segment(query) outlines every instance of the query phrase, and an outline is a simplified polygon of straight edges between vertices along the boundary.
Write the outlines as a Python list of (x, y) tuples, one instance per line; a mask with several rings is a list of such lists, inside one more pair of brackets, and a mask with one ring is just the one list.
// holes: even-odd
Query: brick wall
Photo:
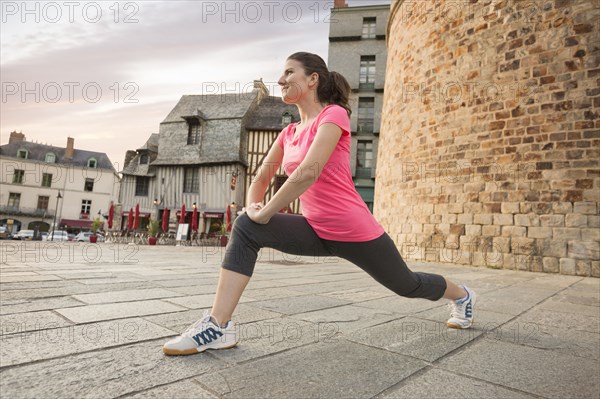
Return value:
[(376, 186), (375, 214), (395, 240), (405, 258), (502, 268), (600, 277), (600, 119), (600, 42), (598, 1), (584, 0), (511, 1), (507, 0), (428, 0), (410, 1), (394, 0), (392, 4), (388, 29), (388, 59)]

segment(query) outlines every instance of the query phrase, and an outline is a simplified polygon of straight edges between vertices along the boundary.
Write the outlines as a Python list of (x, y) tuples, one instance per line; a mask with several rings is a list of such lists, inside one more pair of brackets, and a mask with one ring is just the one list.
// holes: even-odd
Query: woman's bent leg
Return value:
[(246, 214), (242, 214), (235, 222), (231, 235), (231, 239), (225, 253), (216, 294), (211, 314), (220, 323), (225, 323), (230, 320), (240, 298), (253, 273), (259, 250), (264, 247), (273, 248), (291, 254), (305, 256), (325, 256), (330, 254), (322, 241), (316, 234), (303, 216), (295, 215), (275, 214), (268, 224), (263, 225), (253, 222)]

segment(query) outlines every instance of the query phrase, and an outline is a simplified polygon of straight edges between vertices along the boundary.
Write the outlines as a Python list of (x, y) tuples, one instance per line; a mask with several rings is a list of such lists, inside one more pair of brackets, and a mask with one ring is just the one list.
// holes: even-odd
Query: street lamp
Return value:
[(53, 221), (52, 236), (51, 241), (54, 241), (54, 236), (56, 221), (56, 217), (57, 213), (58, 205), (59, 200), (62, 198), (60, 191), (58, 191), (57, 200), (56, 204), (54, 217)]

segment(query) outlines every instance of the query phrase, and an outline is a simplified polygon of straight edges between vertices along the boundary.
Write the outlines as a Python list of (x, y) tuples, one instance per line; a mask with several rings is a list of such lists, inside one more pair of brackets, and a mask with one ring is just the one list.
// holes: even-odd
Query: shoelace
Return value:
[[(207, 326), (210, 322), (210, 314), (205, 310), (202, 318), (199, 320), (191, 324), (181, 335), (191, 337), (195, 335), (200, 331), (206, 329), (206, 327), (202, 328), (202, 326)], [(213, 324), (215, 323), (210, 323)]]
[(454, 302), (449, 303), (448, 306), (451, 310), (451, 317), (455, 317), (457, 318), (464, 319), (465, 317), (466, 307), (469, 301), (466, 301), (461, 304)]

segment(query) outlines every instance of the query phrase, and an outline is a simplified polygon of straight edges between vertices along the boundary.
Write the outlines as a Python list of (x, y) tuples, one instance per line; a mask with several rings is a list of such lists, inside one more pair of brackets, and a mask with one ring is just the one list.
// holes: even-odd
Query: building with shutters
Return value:
[(106, 214), (112, 202), (117, 200), (120, 179), (109, 158), (105, 153), (76, 149), (73, 138), (68, 137), (66, 147), (59, 147), (27, 141), (23, 133), (11, 132), (8, 144), (0, 146), (0, 168), (2, 172), (0, 179), (0, 226), (6, 226), (13, 234), (22, 229), (44, 232), (52, 229), (52, 224), (56, 221), (55, 228), (74, 232), (89, 230), (93, 219)]

